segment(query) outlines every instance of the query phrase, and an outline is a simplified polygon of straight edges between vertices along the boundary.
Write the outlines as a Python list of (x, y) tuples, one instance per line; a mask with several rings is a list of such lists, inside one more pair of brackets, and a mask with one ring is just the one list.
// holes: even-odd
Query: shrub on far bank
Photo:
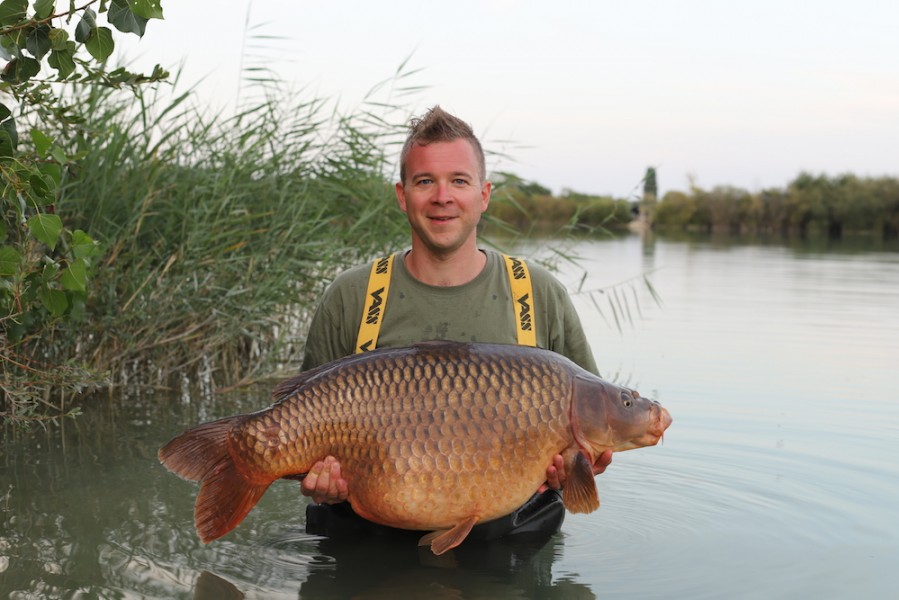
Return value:
[(784, 189), (767, 189), (757, 193), (722, 185), (709, 191), (694, 187), (689, 193), (669, 191), (657, 205), (653, 221), (656, 228), (716, 232), (745, 233), (773, 233), (787, 235), (806, 235), (818, 233), (837, 238), (846, 232), (864, 232), (891, 237), (899, 235), (899, 179), (886, 177), (862, 178), (849, 174), (832, 177), (802, 173)]

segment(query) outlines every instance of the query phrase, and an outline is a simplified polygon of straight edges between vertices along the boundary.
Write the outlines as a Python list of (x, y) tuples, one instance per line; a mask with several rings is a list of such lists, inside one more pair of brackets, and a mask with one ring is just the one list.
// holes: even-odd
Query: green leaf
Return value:
[(55, 0), (36, 0), (34, 3), (35, 17), (39, 19), (45, 19), (51, 15), (55, 8)]
[(65, 153), (61, 147), (54, 145), (50, 152), (51, 155), (58, 163), (63, 164), (69, 162), (69, 157)]
[(60, 164), (55, 162), (41, 163), (38, 168), (40, 172), (53, 181), (53, 187), (58, 188), (61, 183), (62, 168)]
[(39, 290), (39, 297), (42, 304), (53, 316), (58, 317), (64, 315), (69, 305), (65, 291), (43, 287)]
[(129, 3), (133, 12), (138, 16), (148, 19), (164, 19), (161, 4), (161, 0), (130, 0)]
[(29, 178), (29, 183), (31, 190), (30, 198), (39, 206), (44, 206), (52, 204), (56, 201), (56, 197), (55, 193), (56, 187), (55, 183), (50, 177), (42, 175), (38, 173), (33, 173)]
[(42, 198), (46, 196), (49, 190), (47, 183), (41, 175), (34, 173), (29, 178), (29, 184), (33, 193)]
[(73, 255), (77, 258), (91, 258), (101, 255), (101, 248), (99, 243), (91, 238), (88, 234), (81, 230), (75, 230), (72, 234), (72, 245)]
[(86, 290), (87, 273), (85, 263), (83, 259), (74, 259), (66, 268), (61, 275), (60, 282), (64, 289), (82, 292)]
[(74, 55), (74, 49), (75, 43), (69, 42), (73, 46), (62, 51), (53, 50), (48, 59), (48, 65), (57, 70), (59, 79), (65, 79), (75, 70)]
[(114, 49), (114, 42), (111, 30), (106, 27), (100, 27), (93, 30), (85, 45), (88, 51), (97, 61), (102, 62), (106, 60), (112, 53)]
[(40, 70), (40, 63), (31, 57), (24, 57), (15, 58), (6, 65), (0, 77), (3, 81), (14, 83), (22, 83), (27, 81), (32, 77), (38, 74)]
[(134, 14), (127, 0), (112, 0), (107, 15), (107, 20), (120, 31), (126, 33), (134, 33), (141, 37), (144, 35), (148, 19)]
[(19, 265), (21, 261), (21, 256), (12, 246), (2, 246), (0, 249), (0, 276), (12, 276), (16, 274)]
[(26, 17), (27, 8), (28, 4), (27, 0), (3, 0), (0, 4), (0, 25), (5, 26), (14, 25)]
[(8, 132), (1, 128), (0, 129), (0, 158), (10, 157), (13, 156), (14, 148), (12, 141)]
[(35, 128), (32, 128), (30, 133), (32, 141), (39, 156), (46, 157), (49, 150), (53, 143), (53, 139), (49, 137), (41, 131)]
[(5, 221), (1, 220), (0, 221), (0, 241), (4, 241), (7, 237), (8, 231), (8, 227)]
[(0, 121), (2, 121), (6, 119), (11, 116), (11, 112), (9, 108), (4, 105), (5, 104), (0, 103)]
[(49, 37), (50, 28), (46, 25), (42, 25), (33, 29), (27, 37), (26, 46), (29, 52), (37, 59), (43, 58), (52, 48), (52, 43)]
[(65, 50), (67, 47), (67, 43), (69, 40), (69, 35), (66, 30), (58, 28), (52, 28), (49, 33), (48, 36), (51, 42), (52, 48), (54, 50)]
[(10, 137), (11, 142), (14, 150), (18, 147), (19, 140), (18, 135), (15, 119), (10, 118), (0, 123), (0, 129), (4, 130)]
[(40, 279), (42, 284), (47, 285), (54, 280), (59, 269), (57, 263), (51, 260), (47, 256), (46, 260), (47, 260), (41, 273)]
[(28, 219), (27, 224), (31, 232), (34, 237), (48, 246), (51, 250), (54, 249), (62, 229), (62, 223), (60, 217), (54, 214), (41, 214), (39, 213)]
[(82, 13), (82, 17), (75, 29), (75, 40), (80, 43), (86, 43), (89, 38), (92, 31), (97, 28), (96, 21), (96, 14), (92, 9), (87, 9)]

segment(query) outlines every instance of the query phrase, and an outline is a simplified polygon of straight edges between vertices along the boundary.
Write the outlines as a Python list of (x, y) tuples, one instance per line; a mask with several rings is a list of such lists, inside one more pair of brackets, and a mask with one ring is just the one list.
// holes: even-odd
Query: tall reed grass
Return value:
[(71, 227), (81, 228), (103, 244), (105, 250), (80, 321), (62, 322), (26, 349), (49, 364), (77, 361), (105, 374), (111, 384), (171, 385), (182, 378), (199, 376), (208, 386), (229, 386), (298, 360), (307, 313), (324, 284), (336, 270), (396, 246), (405, 236), (404, 218), (397, 208), (389, 178), (389, 151), (405, 132), (396, 106), (364, 105), (353, 114), (341, 114), (323, 101), (271, 97), (226, 119), (191, 107), (189, 93), (164, 102), (158, 93), (134, 99), (100, 87), (80, 89), (84, 121), (55, 134), (67, 137), (81, 158), (71, 169), (57, 207)]

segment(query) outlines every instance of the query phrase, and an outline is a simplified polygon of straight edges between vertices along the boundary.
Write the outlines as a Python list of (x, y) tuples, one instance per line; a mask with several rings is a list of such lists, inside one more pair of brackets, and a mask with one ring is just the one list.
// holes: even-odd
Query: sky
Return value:
[(785, 187), (801, 172), (899, 177), (899, 3), (894, 0), (756, 0), (752, 2), (716, 0), (545, 1), (507, 0), (401, 1), (237, 0), (227, 3), (163, 0), (165, 21), (151, 21), (142, 40), (120, 40), (117, 53), (133, 71), (159, 64), (181, 72), (182, 83), (196, 85), (196, 102), (219, 112), (231, 111), (247, 88), (242, 82), (242, 66), (264, 64), (300, 94), (328, 100), (346, 111), (361, 106), (372, 87), (393, 77), (402, 64), (410, 73), (398, 84), (420, 88), (402, 97), (384, 86), (375, 98), (401, 103), (412, 117), (437, 104), (469, 122), (488, 150), (503, 155), (488, 159), (488, 170), (509, 171), (561, 193), (564, 189), (623, 198), (639, 193), (647, 166), (656, 168), (660, 193), (726, 185), (753, 191)]

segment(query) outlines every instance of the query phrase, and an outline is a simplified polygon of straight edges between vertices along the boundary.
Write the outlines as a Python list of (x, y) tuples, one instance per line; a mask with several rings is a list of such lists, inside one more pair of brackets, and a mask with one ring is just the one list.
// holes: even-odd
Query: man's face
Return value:
[(406, 213), (412, 230), (413, 248), (422, 245), (433, 253), (443, 255), (451, 253), (467, 243), (476, 244), (476, 228), (482, 214), (488, 207), (491, 189), (490, 182), (481, 182), (478, 163), (474, 149), (467, 140), (459, 139), (450, 142), (437, 142), (422, 146), (415, 143), (406, 158), (406, 181), (395, 184), (399, 207)]

